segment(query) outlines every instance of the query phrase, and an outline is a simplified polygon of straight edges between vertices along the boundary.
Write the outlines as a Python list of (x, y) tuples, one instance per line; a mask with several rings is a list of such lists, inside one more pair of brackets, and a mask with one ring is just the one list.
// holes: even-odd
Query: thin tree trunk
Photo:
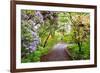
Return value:
[(78, 42), (79, 52), (81, 52), (81, 46), (80, 42)]
[(83, 58), (82, 53), (82, 43), (78, 42), (79, 51), (78, 58), (78, 59), (82, 59)]
[(50, 31), (44, 43), (43, 47), (45, 47), (47, 43), (49, 37), (51, 33)]

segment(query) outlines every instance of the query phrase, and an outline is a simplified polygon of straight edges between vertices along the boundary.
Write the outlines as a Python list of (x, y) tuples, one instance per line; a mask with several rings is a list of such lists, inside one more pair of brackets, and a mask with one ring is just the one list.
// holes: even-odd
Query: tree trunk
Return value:
[(81, 52), (81, 46), (80, 42), (78, 42), (79, 52)]
[(49, 37), (51, 33), (50, 31), (44, 43), (43, 47), (45, 47), (47, 43)]

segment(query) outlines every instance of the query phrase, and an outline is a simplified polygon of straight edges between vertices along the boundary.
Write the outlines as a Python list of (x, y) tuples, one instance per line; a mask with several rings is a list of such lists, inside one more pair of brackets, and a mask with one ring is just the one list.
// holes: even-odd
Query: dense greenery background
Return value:
[(71, 54), (72, 60), (85, 60), (90, 58), (90, 14), (85, 12), (65, 12), (43, 11), (25, 10), (21, 10), (21, 62), (25, 63), (28, 62), (40, 62), (41, 60), (41, 56), (48, 54), (52, 49), (53, 46), (59, 42), (63, 42), (67, 44), (69, 45), (65, 48), (68, 49)]

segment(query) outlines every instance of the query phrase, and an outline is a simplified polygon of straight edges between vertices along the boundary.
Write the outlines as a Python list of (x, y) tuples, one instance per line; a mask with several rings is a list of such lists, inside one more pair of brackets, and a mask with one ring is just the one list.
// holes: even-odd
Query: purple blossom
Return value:
[(37, 33), (36, 32), (32, 32), (33, 37), (36, 37), (37, 35)]
[(37, 49), (37, 45), (40, 43), (40, 40), (36, 32), (32, 32), (33, 37), (33, 41), (34, 42), (30, 43), (29, 48), (30, 51), (32, 52), (36, 50)]
[(34, 46), (30, 46), (29, 50), (32, 52), (36, 50), (36, 47)]
[(36, 17), (37, 15), (38, 17), (39, 18), (41, 22), (45, 22), (43, 20), (43, 16), (40, 11), (36, 11), (35, 13)]
[(29, 47), (30, 52), (31, 51), (35, 51), (36, 50), (36, 46), (35, 42), (32, 42)]

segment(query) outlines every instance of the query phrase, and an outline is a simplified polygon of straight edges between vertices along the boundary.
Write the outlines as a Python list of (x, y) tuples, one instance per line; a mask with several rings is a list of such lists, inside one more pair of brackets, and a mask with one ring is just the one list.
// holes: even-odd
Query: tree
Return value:
[(82, 52), (82, 46), (83, 42), (85, 42), (89, 36), (89, 35), (90, 31), (89, 33), (90, 27), (89, 29), (90, 25), (89, 27), (90, 23), (89, 21), (90, 21), (89, 17), (89, 13), (81, 13), (75, 12), (71, 13), (69, 12), (71, 24), (72, 25), (72, 29), (73, 35), (72, 34), (73, 39), (78, 46), (79, 48), (79, 52)]

